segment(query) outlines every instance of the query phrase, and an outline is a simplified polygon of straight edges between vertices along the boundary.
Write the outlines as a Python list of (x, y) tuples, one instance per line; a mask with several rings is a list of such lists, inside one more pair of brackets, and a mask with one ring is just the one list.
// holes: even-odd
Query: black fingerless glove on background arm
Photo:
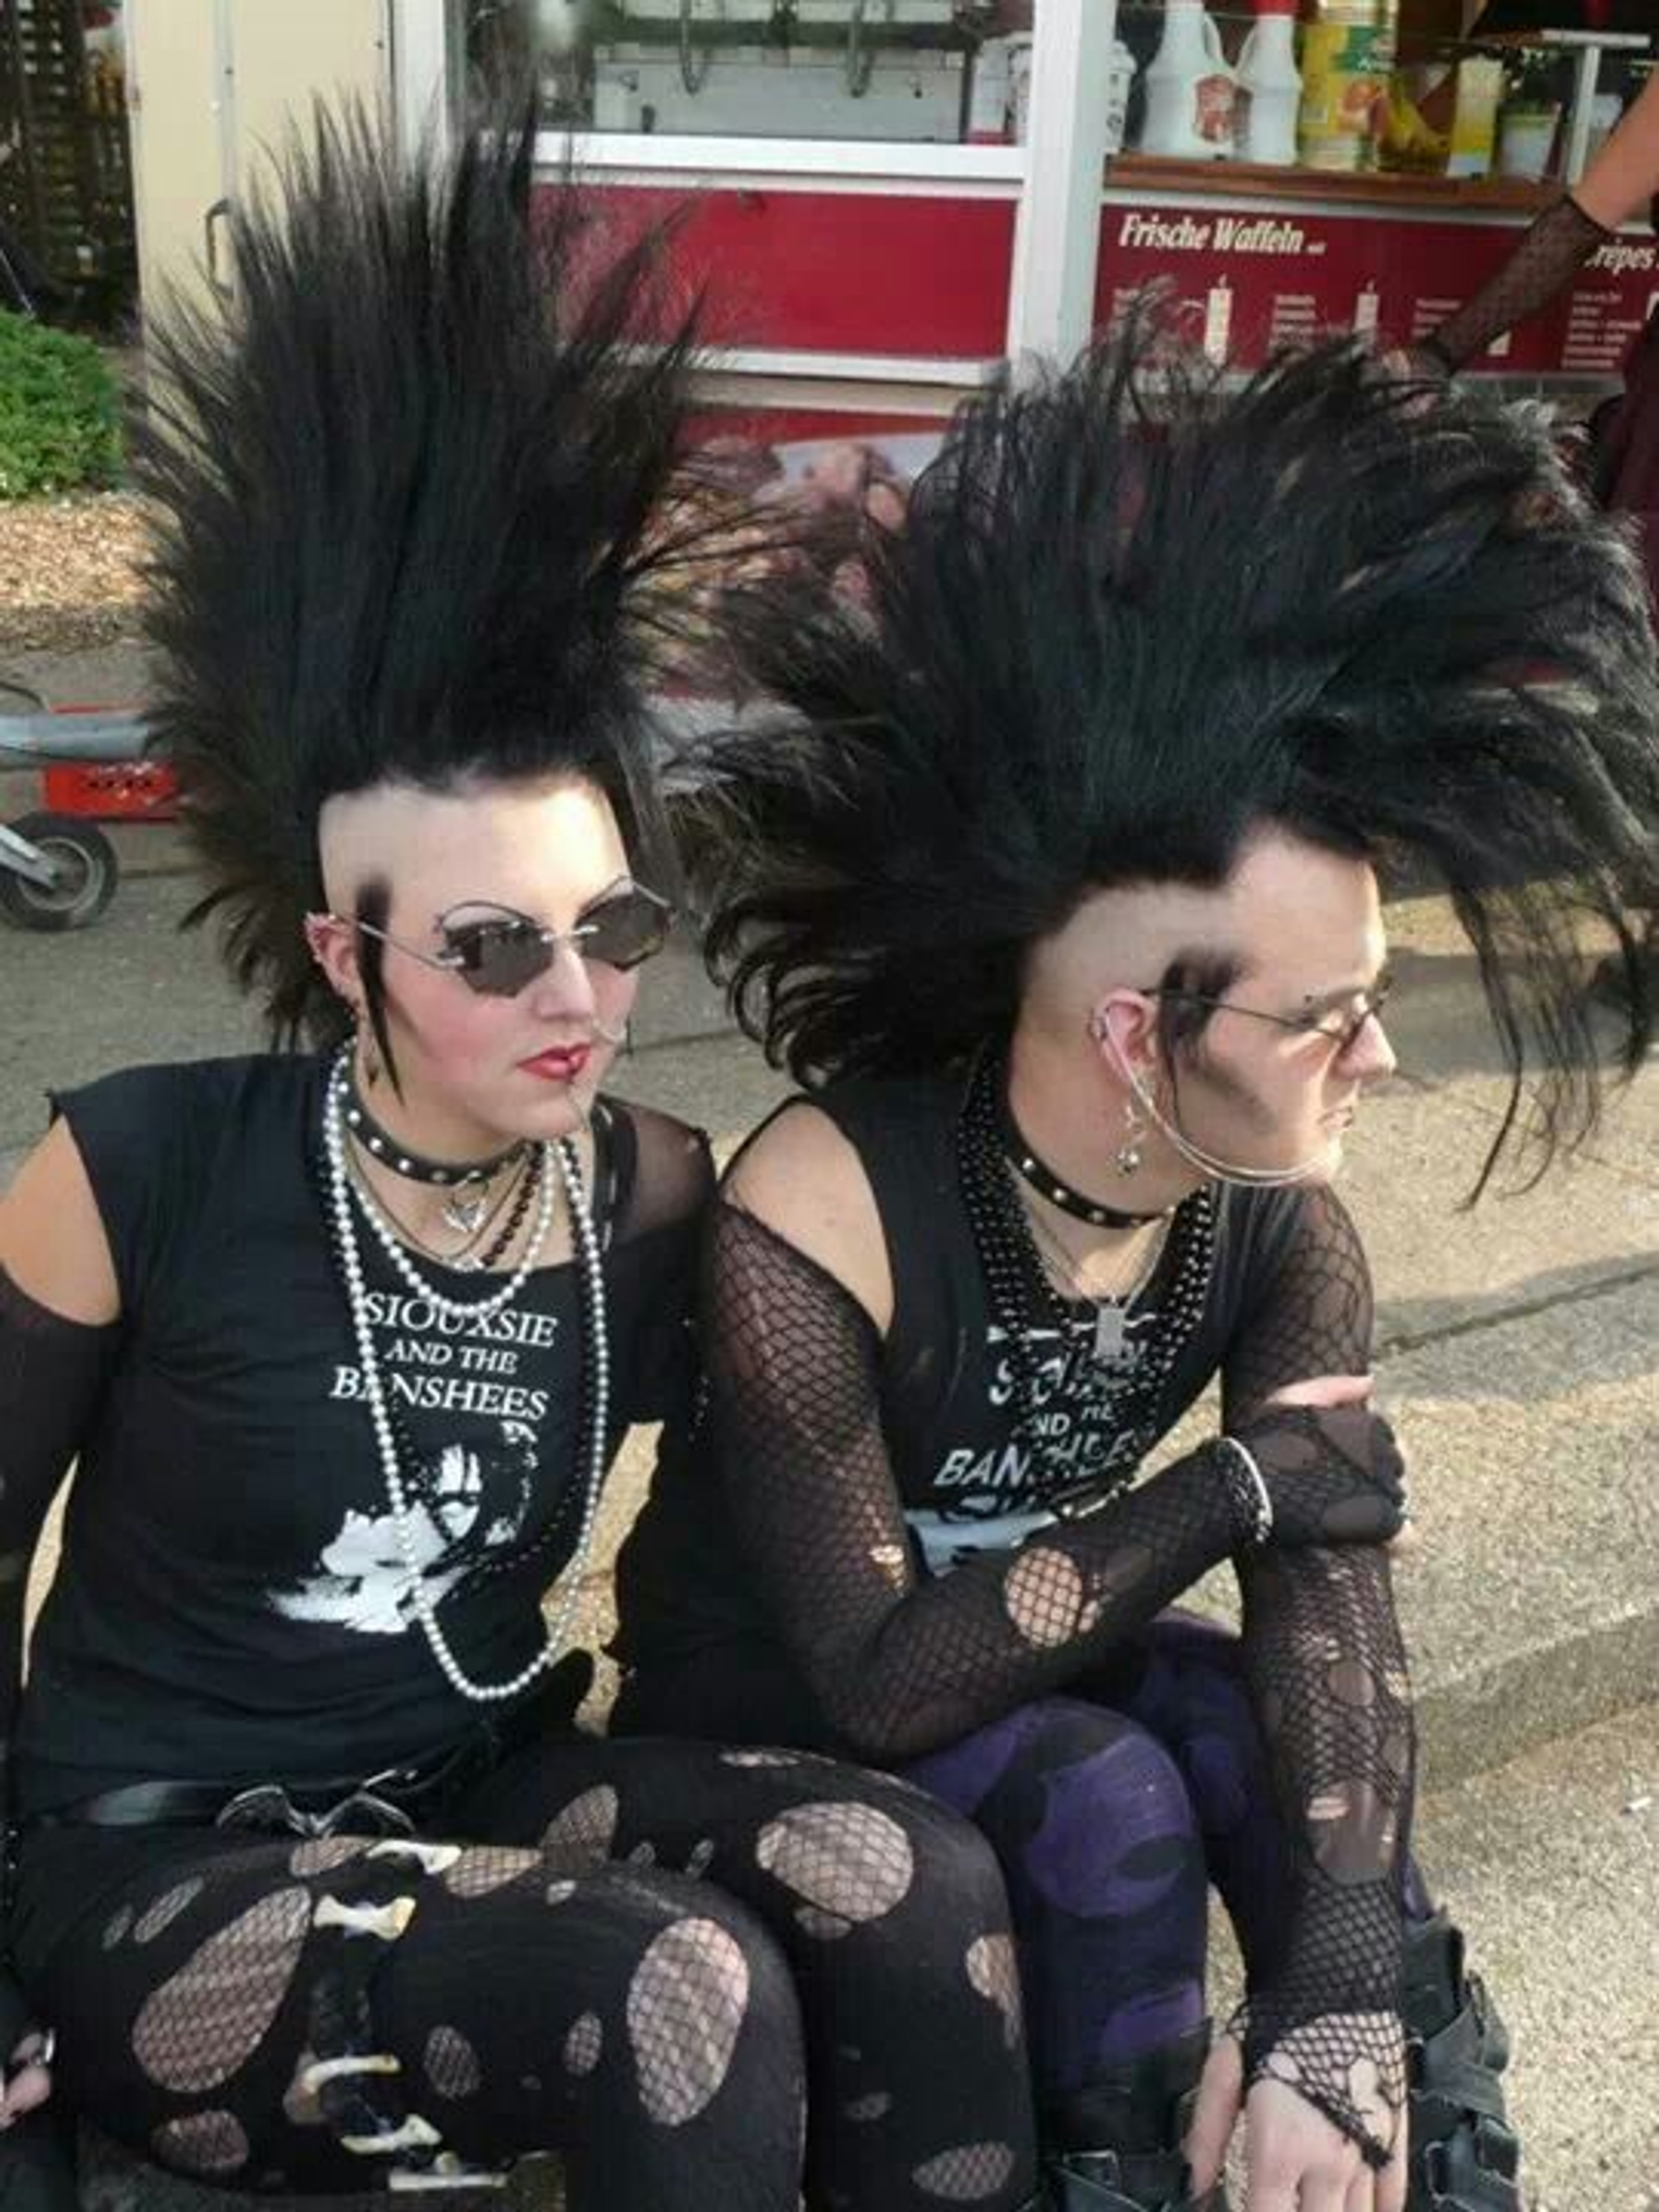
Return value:
[(1590, 255), (1613, 236), (1567, 195), (1536, 218), (1509, 258), (1474, 295), (1421, 342), (1422, 349), (1450, 371), (1459, 370), (1502, 334), (1545, 308), (1565, 289)]

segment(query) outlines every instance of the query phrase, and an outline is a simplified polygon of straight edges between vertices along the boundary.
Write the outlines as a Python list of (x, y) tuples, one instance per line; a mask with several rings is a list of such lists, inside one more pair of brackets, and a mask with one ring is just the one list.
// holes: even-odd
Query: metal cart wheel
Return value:
[(59, 880), (51, 886), (37, 884), (0, 866), (0, 912), (20, 927), (40, 932), (64, 932), (88, 927), (106, 910), (115, 891), (118, 869), (116, 854), (109, 840), (95, 827), (65, 815), (41, 813), (23, 818), (9, 825), (14, 834), (33, 846), (58, 870)]

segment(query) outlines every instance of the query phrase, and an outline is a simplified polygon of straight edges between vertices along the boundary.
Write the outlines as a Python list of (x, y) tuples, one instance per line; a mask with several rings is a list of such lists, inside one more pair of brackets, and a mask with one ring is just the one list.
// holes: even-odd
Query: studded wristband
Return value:
[(1223, 1462), (1249, 1548), (1261, 1548), (1272, 1536), (1274, 1516), (1271, 1497), (1255, 1456), (1237, 1439), (1225, 1434), (1216, 1440), (1224, 1455)]

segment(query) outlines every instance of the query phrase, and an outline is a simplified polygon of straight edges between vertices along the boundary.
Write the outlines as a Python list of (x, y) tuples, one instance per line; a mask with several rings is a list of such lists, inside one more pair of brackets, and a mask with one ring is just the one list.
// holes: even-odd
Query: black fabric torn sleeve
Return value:
[(1589, 257), (1614, 235), (1589, 215), (1568, 194), (1539, 216), (1493, 276), (1422, 342), (1423, 349), (1451, 372), (1461, 369), (1503, 333), (1541, 311), (1567, 286)]
[[(89, 1425), (102, 1391), (118, 1328), (77, 1324), (52, 1313), (27, 1295), (0, 1264), (0, 1820), (9, 1827), (15, 1815), (11, 1757), (23, 1675), (26, 1596), (30, 1564), (52, 1497)], [(15, 2014), (21, 2006), (5, 1968), (0, 1966), (0, 1986)], [(0, 1955), (9, 1955), (9, 1931), (0, 1927)], [(0, 2038), (0, 2063), (9, 2056), (10, 2038)], [(9, 1845), (0, 1843), (9, 1864)]]
[[(1292, 1850), (1295, 1887), (1285, 1945), (1249, 1991), (1245, 2050), (1249, 2079), (1285, 2079), (1319, 2107), (1380, 2167), (1393, 2142), (1405, 2101), (1403, 2039), (1400, 2020), (1403, 1876), (1413, 1798), (1415, 1741), (1408, 1674), (1386, 1553), (1378, 1547), (1288, 1550), (1274, 1546), (1239, 1560), (1247, 1670)], [(1255, 1319), (1241, 1334), (1224, 1374), (1224, 1420), (1246, 1433), (1273, 1392), (1314, 1377), (1369, 1372), (1373, 1309), (1369, 1269), (1352, 1219), (1331, 1190), (1305, 1194), (1297, 1231)]]

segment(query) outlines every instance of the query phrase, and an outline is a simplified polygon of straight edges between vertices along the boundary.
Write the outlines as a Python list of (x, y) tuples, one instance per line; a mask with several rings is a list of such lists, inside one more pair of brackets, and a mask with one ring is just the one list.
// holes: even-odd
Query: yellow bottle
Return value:
[(1354, 171), (1375, 168), (1387, 125), (1389, 86), (1397, 44), (1398, 0), (1308, 0), (1303, 30), (1302, 70), (1304, 88), (1298, 126), (1298, 157), (1303, 165), (1328, 170)]

